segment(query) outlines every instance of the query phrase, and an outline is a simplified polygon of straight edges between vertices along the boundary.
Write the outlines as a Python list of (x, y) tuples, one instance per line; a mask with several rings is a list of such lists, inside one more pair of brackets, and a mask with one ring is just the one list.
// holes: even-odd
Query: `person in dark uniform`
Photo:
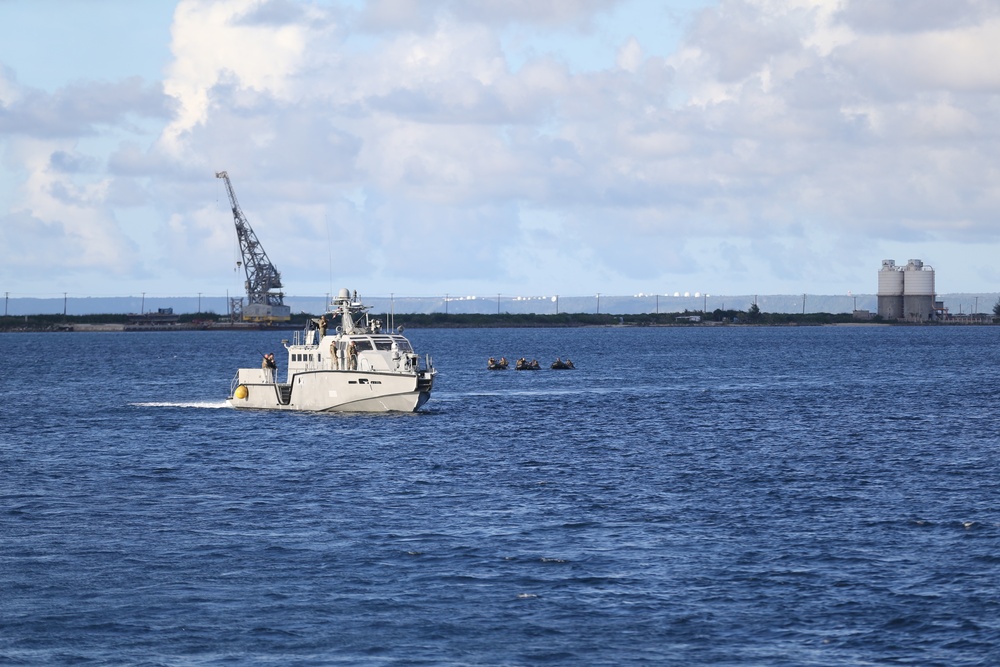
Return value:
[(265, 378), (265, 382), (270, 383), (276, 382), (276, 372), (277, 368), (275, 358), (273, 353), (264, 355), (262, 363), (262, 369), (264, 370)]

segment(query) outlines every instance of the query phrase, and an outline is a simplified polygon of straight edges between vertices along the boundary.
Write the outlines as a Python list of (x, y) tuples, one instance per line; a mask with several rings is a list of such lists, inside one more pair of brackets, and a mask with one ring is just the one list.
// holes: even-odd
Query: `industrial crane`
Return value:
[(290, 307), (284, 305), (280, 273), (270, 261), (253, 230), (240, 208), (226, 170), (215, 173), (216, 177), (224, 180), (232, 209), (246, 277), (247, 304), (244, 308), (242, 298), (231, 300), (231, 317), (245, 321), (270, 323), (277, 321), (285, 322), (290, 320)]

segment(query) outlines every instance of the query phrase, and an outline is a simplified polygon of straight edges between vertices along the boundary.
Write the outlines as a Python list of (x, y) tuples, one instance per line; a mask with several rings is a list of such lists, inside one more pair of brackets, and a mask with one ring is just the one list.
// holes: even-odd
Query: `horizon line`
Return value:
[[(820, 292), (715, 293), (710, 292), (617, 294), (600, 292), (589, 294), (560, 294), (492, 293), (487, 295), (475, 294), (400, 294), (392, 292), (386, 294), (359, 294), (360, 298), (395, 299), (441, 299), (450, 301), (512, 299), (518, 300), (543, 299), (644, 298), (717, 298), (740, 297), (793, 297), (812, 296), (838, 298), (873, 297), (879, 296), (877, 292), (824, 293)], [(69, 299), (188, 298), (192, 299), (245, 298), (245, 295), (212, 294), (204, 293), (161, 293), (141, 292), (137, 294), (95, 295), (75, 295), (67, 291), (63, 293), (48, 293), (40, 294), (4, 292), (5, 299), (51, 299), (56, 300)], [(935, 296), (956, 294), (983, 295), (1000, 295), (1000, 290), (987, 291), (964, 291), (934, 292)], [(306, 294), (295, 294), (283, 293), (285, 299), (328, 298), (334, 293)]]

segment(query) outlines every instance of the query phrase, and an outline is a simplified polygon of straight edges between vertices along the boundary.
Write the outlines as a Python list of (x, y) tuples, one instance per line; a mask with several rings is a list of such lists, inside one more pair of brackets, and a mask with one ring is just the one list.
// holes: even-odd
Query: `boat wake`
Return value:
[(171, 407), (213, 409), (229, 408), (230, 407), (226, 401), (202, 401), (180, 402), (164, 402), (143, 402), (131, 403), (130, 405), (136, 407)]

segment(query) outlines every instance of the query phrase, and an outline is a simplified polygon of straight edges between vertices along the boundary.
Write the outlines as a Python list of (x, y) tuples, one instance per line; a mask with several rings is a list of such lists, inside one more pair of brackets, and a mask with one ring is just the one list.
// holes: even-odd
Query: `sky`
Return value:
[(239, 247), (225, 186), (215, 172), (227, 170), (241, 208), (291, 295), (317, 295), (347, 287), (366, 295), (817, 294), (875, 293), (882, 259), (921, 259), (935, 270), (937, 292), (1000, 292), (1000, 67), (1000, 3), (990, 0), (322, 0), (149, 0), (0, 0), (0, 290), (15, 297), (240, 294)]

